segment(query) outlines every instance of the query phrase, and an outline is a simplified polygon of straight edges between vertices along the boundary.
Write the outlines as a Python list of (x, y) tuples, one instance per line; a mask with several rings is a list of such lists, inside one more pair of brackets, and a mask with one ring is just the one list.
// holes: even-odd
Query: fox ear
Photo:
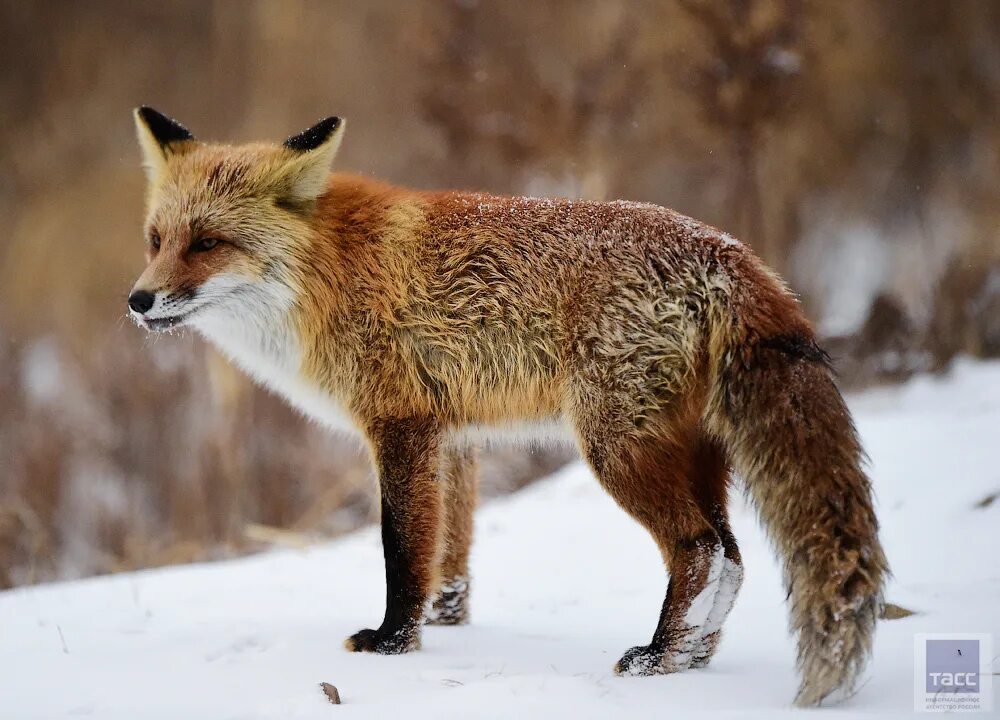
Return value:
[(176, 149), (179, 144), (195, 140), (193, 134), (184, 126), (147, 106), (143, 106), (133, 110), (137, 134), (146, 170), (150, 180), (156, 179), (165, 166), (168, 155)]
[(328, 117), (303, 132), (288, 138), (283, 144), (290, 157), (279, 172), (280, 176), (279, 189), (283, 199), (292, 204), (308, 203), (316, 199), (325, 190), (332, 163), (340, 146), (346, 122), (339, 117)]

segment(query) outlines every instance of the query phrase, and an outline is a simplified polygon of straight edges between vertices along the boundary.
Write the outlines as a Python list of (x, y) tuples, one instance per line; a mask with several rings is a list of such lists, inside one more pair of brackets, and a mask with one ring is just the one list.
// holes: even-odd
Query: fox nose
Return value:
[(146, 290), (138, 290), (131, 293), (128, 299), (128, 305), (131, 310), (142, 315), (151, 309), (155, 302), (155, 294)]

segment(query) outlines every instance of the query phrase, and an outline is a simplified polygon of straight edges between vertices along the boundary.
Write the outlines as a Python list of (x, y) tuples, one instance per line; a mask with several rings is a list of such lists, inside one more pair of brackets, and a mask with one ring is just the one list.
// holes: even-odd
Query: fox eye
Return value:
[(205, 252), (213, 249), (219, 244), (219, 240), (217, 238), (209, 237), (199, 239), (195, 242), (192, 248), (195, 252)]
[(160, 249), (161, 239), (158, 233), (154, 232), (150, 236), (149, 241), (152, 248), (158, 250)]

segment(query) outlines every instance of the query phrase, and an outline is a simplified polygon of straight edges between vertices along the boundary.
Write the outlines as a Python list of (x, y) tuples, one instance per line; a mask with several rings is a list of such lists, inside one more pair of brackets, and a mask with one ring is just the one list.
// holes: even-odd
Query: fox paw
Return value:
[(654, 649), (649, 646), (636, 646), (626, 651), (616, 664), (614, 670), (617, 675), (646, 676), (661, 674), (665, 671), (662, 666), (663, 654), (661, 650)]
[(708, 665), (718, 646), (721, 636), (721, 631), (717, 631), (709, 633), (698, 642), (693, 653), (690, 665), (691, 668), (702, 668)]
[(420, 639), (418, 627), (400, 629), (393, 632), (385, 632), (381, 630), (364, 629), (356, 633), (347, 639), (344, 644), (346, 649), (353, 652), (369, 652), (381, 654), (399, 654), (420, 648)]
[(617, 675), (638, 676), (648, 676), (678, 672), (688, 668), (690, 661), (690, 653), (671, 653), (655, 647), (647, 645), (634, 647), (625, 652), (616, 664), (614, 670)]
[(440, 590), (432, 605), (425, 614), (425, 623), (432, 625), (459, 625), (468, 623), (468, 604), (469, 584), (467, 579), (463, 577), (456, 577), (441, 586)]

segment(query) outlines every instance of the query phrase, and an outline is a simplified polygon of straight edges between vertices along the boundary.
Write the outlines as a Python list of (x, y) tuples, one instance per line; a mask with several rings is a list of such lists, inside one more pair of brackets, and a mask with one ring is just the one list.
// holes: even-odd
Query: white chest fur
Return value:
[(473, 424), (458, 429), (452, 433), (452, 441), (457, 445), (470, 445), (487, 446), (497, 444), (547, 447), (552, 446), (571, 445), (574, 441), (571, 429), (562, 417), (557, 417), (543, 420), (526, 420), (495, 424)]
[[(282, 396), (308, 416), (331, 429), (357, 434), (356, 426), (334, 397), (304, 377), (301, 371), (303, 346), (289, 317), (295, 299), (284, 286), (261, 283), (250, 285), (235, 278), (216, 276), (201, 288), (199, 295), (207, 299), (213, 294), (222, 295), (223, 301), (214, 303), (193, 316), (192, 324), (231, 360), (258, 382)], [(525, 444), (559, 444), (572, 441), (572, 434), (562, 418), (555, 417), (542, 420), (513, 421), (506, 423), (483, 425), (475, 424), (453, 430), (449, 439), (457, 445), (479, 445), (494, 442)]]
[(300, 341), (288, 318), (288, 310), (292, 300), (270, 292), (264, 297), (247, 300), (248, 293), (243, 295), (244, 302), (240, 308), (232, 310), (220, 309), (197, 315), (193, 320), (193, 325), (232, 361), (258, 382), (282, 396), (309, 417), (334, 430), (356, 433), (356, 427), (335, 398), (304, 377), (301, 372), (302, 350)]
[[(267, 327), (230, 318), (198, 320), (197, 327), (209, 340), (255, 380), (282, 396), (308, 416), (333, 430), (355, 434), (359, 431), (334, 398), (301, 376), (301, 347), (295, 333), (284, 323), (270, 323)], [(572, 443), (572, 434), (561, 419), (554, 418), (547, 421), (528, 421), (489, 425), (472, 425), (453, 430), (450, 440), (458, 446), (501, 444), (546, 445)]]

